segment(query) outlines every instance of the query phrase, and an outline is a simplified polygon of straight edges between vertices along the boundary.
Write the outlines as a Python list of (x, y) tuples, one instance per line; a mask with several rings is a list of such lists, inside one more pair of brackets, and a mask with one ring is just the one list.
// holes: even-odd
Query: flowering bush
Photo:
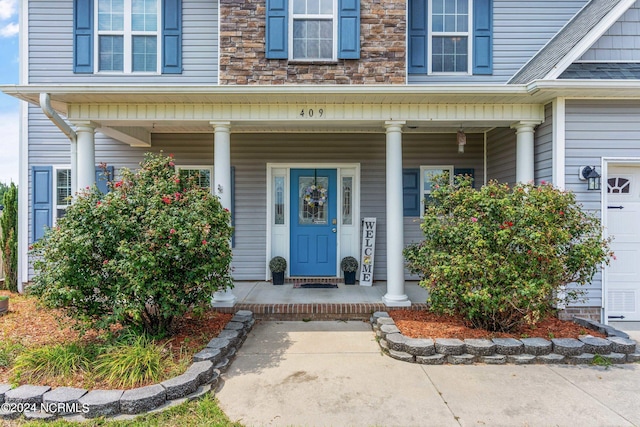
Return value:
[(110, 184), (110, 192), (103, 196), (95, 187), (79, 194), (64, 216), (32, 249), (36, 274), (31, 291), (40, 297), (47, 306), (64, 308), (73, 317), (92, 327), (104, 328), (118, 322), (127, 325), (137, 325), (152, 334), (167, 333), (174, 316), (181, 316), (191, 305), (208, 303), (214, 292), (232, 285), (230, 273), (231, 252), (230, 243), (231, 233), (230, 214), (208, 190), (200, 188), (193, 180), (182, 181), (175, 170), (172, 158), (147, 153), (139, 171), (122, 170), (122, 180)]
[[(534, 323), (551, 310), (555, 297), (566, 303), (577, 299), (583, 294), (578, 285), (584, 285), (590, 281), (602, 263), (608, 263), (610, 257), (609, 242), (601, 239), (601, 228), (598, 219), (583, 212), (572, 193), (563, 192), (549, 185), (516, 185), (512, 190), (506, 185), (492, 182), (478, 190), (472, 190), (470, 178), (459, 178), (455, 187), (442, 180), (437, 180), (421, 227), (426, 239), (422, 242), (404, 249), (409, 269), (423, 277), (421, 285), (429, 290), (429, 302), (433, 311), (464, 316), (473, 326), (496, 331), (508, 331), (523, 323)], [(568, 287), (566, 292), (558, 292), (571, 283), (577, 284)]]

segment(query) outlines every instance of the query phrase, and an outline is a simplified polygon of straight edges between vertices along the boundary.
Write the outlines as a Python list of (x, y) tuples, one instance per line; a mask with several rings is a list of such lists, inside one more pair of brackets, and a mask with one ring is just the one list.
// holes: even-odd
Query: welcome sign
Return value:
[(363, 221), (362, 247), (361, 256), (361, 268), (359, 285), (363, 286), (372, 286), (373, 280), (373, 272), (375, 248), (376, 226), (376, 218), (364, 218)]

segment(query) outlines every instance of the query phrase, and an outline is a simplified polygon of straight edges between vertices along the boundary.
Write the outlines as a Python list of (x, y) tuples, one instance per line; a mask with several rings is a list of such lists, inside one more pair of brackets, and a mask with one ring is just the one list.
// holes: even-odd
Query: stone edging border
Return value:
[(379, 344), (384, 353), (395, 359), (407, 362), (431, 365), (451, 364), (455, 365), (480, 363), (491, 364), (591, 364), (598, 355), (613, 364), (631, 363), (640, 361), (640, 354), (636, 348), (636, 343), (625, 334), (604, 325), (582, 319), (576, 323), (593, 329), (598, 325), (604, 329), (600, 331), (609, 335), (606, 339), (587, 335), (579, 339), (565, 338), (556, 338), (549, 340), (541, 338), (524, 338), (519, 340), (512, 338), (476, 339), (416, 339), (407, 337), (401, 334), (394, 321), (387, 312), (374, 312), (370, 320)]
[(222, 372), (226, 371), (255, 323), (252, 311), (242, 310), (237, 312), (217, 337), (212, 339), (204, 349), (194, 355), (192, 364), (183, 374), (153, 385), (127, 390), (89, 390), (67, 387), (52, 388), (48, 386), (23, 385), (13, 389), (7, 384), (0, 384), (0, 402), (24, 410), (16, 411), (0, 410), (0, 419), (14, 419), (23, 414), (26, 419), (50, 420), (59, 417), (72, 421), (79, 421), (104, 416), (123, 419), (130, 418), (142, 413), (161, 411), (204, 395), (215, 387)]

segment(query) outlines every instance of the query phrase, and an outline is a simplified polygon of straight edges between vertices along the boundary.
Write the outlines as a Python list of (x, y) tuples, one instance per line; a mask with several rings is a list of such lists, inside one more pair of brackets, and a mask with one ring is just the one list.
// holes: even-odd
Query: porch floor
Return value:
[[(382, 298), (387, 292), (387, 284), (383, 281), (376, 281), (371, 287), (338, 283), (338, 288), (294, 288), (294, 283), (286, 283), (282, 285), (274, 285), (270, 282), (262, 281), (243, 281), (234, 283), (233, 293), (236, 297), (237, 301), (234, 307), (213, 307), (224, 312), (235, 312), (239, 310), (249, 310), (253, 312), (256, 318), (268, 320), (368, 320), (372, 313), (376, 311), (386, 311), (393, 308), (387, 306), (382, 302)], [(422, 309), (426, 308), (427, 291), (419, 286), (417, 282), (405, 282), (405, 292), (411, 302), (411, 309)]]

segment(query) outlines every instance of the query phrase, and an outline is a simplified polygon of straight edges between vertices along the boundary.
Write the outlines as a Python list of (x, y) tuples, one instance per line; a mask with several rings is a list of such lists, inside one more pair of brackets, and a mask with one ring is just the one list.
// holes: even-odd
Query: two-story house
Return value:
[[(378, 218), (374, 278), (386, 282), (385, 304), (393, 307), (411, 304), (405, 293), (404, 246), (422, 238), (418, 224), (433, 172), (472, 173), (478, 186), (492, 179), (508, 182), (546, 181), (575, 193), (584, 207), (600, 215), (607, 235), (613, 235), (617, 259), (591, 282), (586, 301), (567, 310), (604, 319), (621, 316), (640, 321), (640, 7), (634, 0), (30, 0), (21, 2), (21, 84), (0, 89), (25, 101), (23, 108), (20, 153), (19, 281), (28, 282), (33, 274), (27, 254), (29, 246), (66, 211), (69, 195), (96, 182), (104, 187), (97, 165), (107, 163), (117, 177), (121, 167), (136, 168), (146, 151), (172, 153), (182, 174), (200, 173), (201, 181), (232, 210), (234, 223), (233, 260), (235, 281), (269, 279), (268, 262), (275, 254), (288, 259), (287, 276), (341, 277), (340, 258), (359, 254), (362, 217)], [(601, 178), (602, 186), (589, 191), (582, 167), (590, 165)], [(218, 301), (233, 303), (233, 292), (217, 295)]]

